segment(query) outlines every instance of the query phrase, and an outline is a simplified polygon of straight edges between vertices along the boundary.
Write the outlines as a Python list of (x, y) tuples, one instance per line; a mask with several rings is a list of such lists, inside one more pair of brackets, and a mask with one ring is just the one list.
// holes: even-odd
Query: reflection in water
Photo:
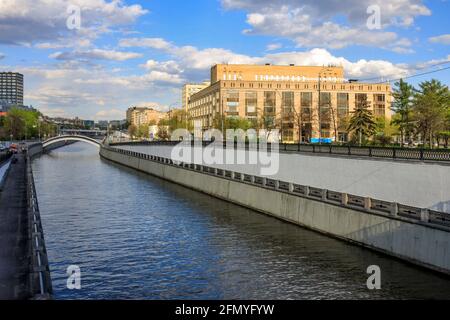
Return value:
[[(77, 143), (54, 151), (33, 161), (33, 166), (51, 269), (55, 299), (293, 299), (450, 298), (450, 280), (377, 253), (330, 238), (246, 209), (100, 159), (96, 147)], [(381, 266), (382, 275), (382, 290), (369, 291), (366, 286), (366, 268), (373, 264)], [(66, 290), (66, 267), (74, 264), (81, 267), (82, 290)]]

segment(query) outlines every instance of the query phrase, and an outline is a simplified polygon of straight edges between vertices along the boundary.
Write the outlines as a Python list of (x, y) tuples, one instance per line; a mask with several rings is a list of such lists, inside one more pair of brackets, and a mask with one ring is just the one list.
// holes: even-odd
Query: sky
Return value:
[(437, 72), (410, 78), (412, 84), (435, 78), (448, 85), (450, 81), (450, 46), (450, 0), (198, 0), (192, 1), (152, 0), (0, 0), (0, 70), (20, 72), (25, 75), (25, 104), (34, 106), (46, 115), (99, 120), (123, 119), (129, 106), (151, 106), (163, 111), (181, 106), (181, 88), (184, 83), (208, 80), (210, 67), (217, 63), (323, 65), (343, 65), (347, 78), (366, 80), (371, 82), (393, 80), (432, 71)]

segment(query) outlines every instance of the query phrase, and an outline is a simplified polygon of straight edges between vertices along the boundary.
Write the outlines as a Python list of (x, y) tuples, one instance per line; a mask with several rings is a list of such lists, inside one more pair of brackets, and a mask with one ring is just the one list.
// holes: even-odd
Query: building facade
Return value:
[(23, 101), (24, 89), (24, 79), (23, 75), (19, 73), (9, 72), (0, 72), (0, 106), (8, 106), (12, 105), (23, 106), (24, 100)]
[(348, 141), (347, 130), (346, 130), (351, 113), (358, 105), (367, 104), (375, 117), (390, 118), (391, 90), (390, 84), (382, 83), (364, 83), (344, 80), (344, 71), (342, 67), (324, 67), (253, 65), (216, 65), (211, 68), (211, 85), (195, 94), (190, 99), (188, 106), (188, 113), (191, 120), (196, 125), (200, 124), (203, 131), (215, 127), (220, 128), (223, 119), (235, 117), (248, 119), (254, 123), (254, 128), (280, 129), (282, 140), (286, 142), (315, 142), (321, 139), (327, 141)]
[(166, 117), (166, 113), (156, 110), (152, 108), (141, 107), (132, 107), (127, 110), (127, 122), (131, 125), (137, 126), (154, 123), (158, 124), (160, 120), (165, 119)]
[(182, 108), (187, 111), (187, 109), (190, 97), (196, 93), (204, 89), (210, 85), (211, 84), (208, 80), (204, 82), (200, 83), (189, 83), (184, 85), (182, 89)]

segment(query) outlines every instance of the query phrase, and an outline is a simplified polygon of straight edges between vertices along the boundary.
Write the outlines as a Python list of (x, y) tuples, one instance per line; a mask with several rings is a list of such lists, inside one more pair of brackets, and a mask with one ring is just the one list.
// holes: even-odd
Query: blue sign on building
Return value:
[(311, 143), (320, 143), (331, 144), (332, 142), (332, 138), (320, 138), (322, 139), (316, 138), (311, 138)]

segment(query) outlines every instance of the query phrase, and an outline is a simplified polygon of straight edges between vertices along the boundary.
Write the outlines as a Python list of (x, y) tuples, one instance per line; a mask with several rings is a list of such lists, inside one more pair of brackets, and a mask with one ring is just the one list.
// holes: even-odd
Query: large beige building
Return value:
[(127, 122), (131, 125), (139, 126), (141, 125), (154, 123), (158, 124), (160, 120), (165, 119), (166, 117), (166, 113), (156, 110), (152, 108), (142, 107), (132, 107), (127, 110)]
[(211, 84), (208, 80), (204, 82), (200, 83), (189, 83), (184, 85), (182, 89), (182, 108), (187, 111), (188, 104), (191, 96), (207, 87)]
[(376, 117), (390, 118), (391, 88), (389, 84), (383, 83), (361, 83), (344, 79), (344, 71), (342, 67), (336, 66), (325, 67), (317, 66), (300, 66), (246, 65), (229, 65), (222, 64), (211, 67), (211, 85), (192, 95), (187, 108), (191, 120), (196, 123), (201, 123), (202, 129), (206, 130), (214, 126), (219, 128), (223, 118), (235, 117), (244, 118), (255, 122), (256, 127), (269, 129), (274, 128), (280, 129), (282, 138), (284, 142), (316, 141), (320, 138), (324, 139), (344, 141), (348, 139), (346, 131), (350, 114), (356, 106), (366, 100), (370, 109)]

